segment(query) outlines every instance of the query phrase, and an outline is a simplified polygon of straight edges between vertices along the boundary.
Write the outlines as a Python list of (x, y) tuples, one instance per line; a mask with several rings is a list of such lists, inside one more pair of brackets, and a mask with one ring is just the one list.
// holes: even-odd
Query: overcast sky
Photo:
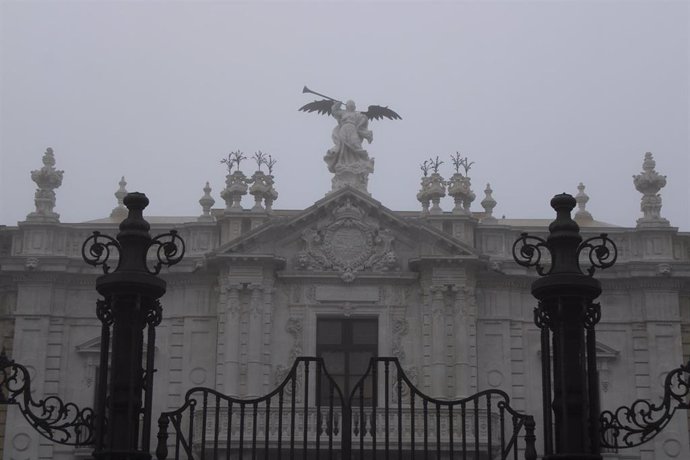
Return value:
[[(300, 93), (304, 85), (338, 99), (354, 99), (362, 110), (371, 104), (388, 105), (404, 119), (373, 121), (374, 143), (367, 147), (377, 166), (368, 186), (372, 196), (393, 210), (418, 210), (419, 163), (436, 154), (447, 162), (440, 169), (446, 179), (453, 173), (448, 156), (457, 151), (475, 162), (470, 174), (477, 198), (471, 209), (479, 211), (484, 188), (490, 181), (497, 204), (494, 215), (512, 218), (553, 218), (548, 202), (558, 192), (577, 193), (577, 184), (584, 181), (594, 219), (631, 227), (641, 215), (632, 176), (640, 172), (645, 151), (651, 151), (669, 184), (662, 190), (662, 215), (684, 231), (690, 231), (689, 50), (689, 2), (642, 1), (564, 2), (430, 2), (426, 1), (336, 2), (59, 2), (0, 2), (0, 224), (14, 225), (34, 209), (30, 171), (39, 168), (45, 147), (52, 147), (65, 180), (57, 192), (57, 211), (65, 223), (106, 217), (114, 206), (119, 177), (126, 176), (128, 190), (145, 192), (151, 200), (147, 215), (199, 215), (203, 184), (210, 181), (217, 207), (225, 207), (220, 195), (226, 172), (219, 160), (237, 148), (250, 155), (259, 149), (279, 159), (274, 172), (279, 196), (275, 208), (302, 209), (328, 193), (331, 177), (322, 158), (329, 146), (334, 119), (296, 111), (315, 97)], [(248, 160), (241, 168), (249, 176), (256, 167)], [(443, 199), (442, 208), (451, 210), (451, 198)]]

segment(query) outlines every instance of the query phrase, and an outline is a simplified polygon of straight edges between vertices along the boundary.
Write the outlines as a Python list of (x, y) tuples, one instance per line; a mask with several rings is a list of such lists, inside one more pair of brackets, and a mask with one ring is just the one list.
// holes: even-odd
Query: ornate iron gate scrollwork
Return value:
[[(296, 360), (285, 380), (272, 392), (260, 398), (242, 399), (221, 394), (209, 388), (197, 387), (188, 391), (182, 406), (176, 410), (162, 413), (159, 420), (157, 459), (216, 459), (237, 458), (266, 459), (335, 459), (339, 460), (384, 458), (433, 458), (466, 459), (471, 458), (536, 459), (533, 417), (511, 409), (509, 396), (501, 390), (486, 390), (464, 399), (442, 400), (426, 396), (407, 377), (396, 358), (372, 358), (368, 369), (349, 395), (344, 395), (328, 373), (321, 358), (301, 357)], [(526, 442), (522, 447), (517, 444), (523, 436)]]
[(75, 403), (65, 402), (57, 396), (51, 396), (35, 401), (31, 394), (31, 379), (28, 369), (24, 366), (9, 359), (3, 351), (0, 355), (0, 404), (16, 404), (26, 420), (39, 434), (52, 441), (63, 445), (84, 446), (93, 444), (96, 435), (94, 411), (90, 408), (79, 408)]
[(690, 410), (690, 361), (686, 364), (681, 365), (667, 374), (664, 383), (664, 394), (660, 404), (655, 404), (643, 399), (636, 400), (629, 406), (622, 406), (612, 411), (603, 411), (600, 416), (600, 438), (602, 446), (614, 450), (639, 446), (651, 440), (667, 426), (678, 409)]

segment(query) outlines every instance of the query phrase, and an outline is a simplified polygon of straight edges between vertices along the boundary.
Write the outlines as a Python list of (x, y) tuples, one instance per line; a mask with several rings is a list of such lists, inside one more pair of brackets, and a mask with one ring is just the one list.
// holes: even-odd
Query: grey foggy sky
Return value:
[[(630, 227), (640, 215), (640, 194), (634, 189), (631, 176), (640, 172), (645, 151), (653, 151), (659, 172), (667, 176), (661, 214), (683, 230), (690, 231), (689, 50), (689, 8), (687, 2), (347, 2), (1, 2), (0, 9), (0, 224), (13, 225), (34, 210), (30, 170), (39, 169), (45, 147), (54, 147), (58, 169), (66, 171), (55, 209), (66, 223), (107, 217), (114, 206), (119, 177), (125, 175), (129, 191), (143, 191), (152, 199), (146, 215), (199, 215), (203, 185), (209, 180), (218, 208), (226, 171), (218, 161), (233, 150), (270, 152), (279, 161), (274, 172), (279, 195), (275, 208), (306, 208), (330, 190), (330, 177), (322, 158), (329, 146), (334, 119), (296, 110), (316, 97), (300, 94), (303, 85), (341, 100), (354, 99), (363, 111), (370, 104), (388, 105), (402, 115), (403, 121), (373, 121), (374, 143), (367, 147), (377, 166), (368, 186), (372, 196), (394, 210), (418, 210), (419, 163), (436, 154), (447, 162), (440, 169), (446, 179), (453, 173), (448, 156), (458, 150), (476, 163), (470, 173), (477, 198), (471, 209), (478, 211), (486, 183), (490, 181), (497, 204), (495, 216), (553, 218), (548, 202), (556, 192), (576, 193), (581, 180), (590, 198), (587, 208), (596, 219)], [(248, 161), (240, 168), (250, 176), (255, 165)], [(451, 197), (441, 201), (444, 211), (452, 208)]]

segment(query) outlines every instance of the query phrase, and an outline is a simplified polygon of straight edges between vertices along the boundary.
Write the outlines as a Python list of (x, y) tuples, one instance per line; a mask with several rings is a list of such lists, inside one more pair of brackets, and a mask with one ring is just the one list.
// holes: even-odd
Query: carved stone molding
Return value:
[(357, 310), (356, 306), (348, 302), (346, 302), (341, 306), (341, 311), (344, 316), (348, 318), (355, 314)]
[[(274, 387), (277, 387), (281, 385), (289, 375), (292, 368), (291, 366), (284, 366), (279, 364), (274, 367), (273, 378)], [(301, 402), (303, 393), (302, 388), (303, 373), (298, 371), (295, 378), (295, 399), (297, 402)], [(283, 387), (283, 393), (287, 396), (292, 396), (292, 385), (288, 384)]]
[(505, 288), (525, 290), (529, 290), (532, 284), (536, 278), (532, 277), (511, 277), (502, 276), (498, 277), (493, 277), (489, 278), (481, 277), (477, 280), (477, 286), (484, 288)]
[(294, 303), (299, 303), (302, 301), (303, 293), (303, 287), (301, 283), (293, 283), (291, 287), (292, 301)]
[(604, 292), (608, 292), (618, 290), (630, 291), (651, 289), (674, 290), (678, 290), (682, 289), (686, 281), (681, 279), (675, 279), (670, 276), (665, 276), (665, 274), (659, 273), (655, 270), (654, 277), (645, 278), (623, 279), (618, 280), (606, 279), (601, 280)]
[(392, 333), (392, 345), (391, 349), (393, 356), (397, 358), (402, 363), (404, 363), (406, 356), (402, 342), (403, 337), (407, 335), (409, 330), (409, 325), (407, 321), (404, 317), (393, 318)]
[[(404, 366), (401, 364), (402, 369), (404, 373), (408, 378), (413, 385), (418, 387), (419, 383), (419, 375), (420, 373), (417, 367), (413, 366)], [(405, 384), (401, 386), (401, 398), (406, 399), (410, 394), (410, 387)], [(392, 399), (397, 400), (398, 387), (397, 383), (394, 378), (391, 384), (392, 392), (394, 398)]]
[(90, 284), (93, 285), (93, 278), (90, 278), (88, 281), (67, 276), (52, 272), (42, 272), (38, 271), (30, 274), (25, 272), (21, 273), (12, 274), (11, 281), (17, 284), (32, 283), (63, 283), (72, 285), (77, 284), (86, 286)]
[(227, 312), (233, 316), (237, 316), (241, 312), (242, 308), (240, 296), (241, 286), (234, 284), (228, 284), (226, 287), (226, 292)]
[(303, 319), (299, 317), (290, 317), (286, 324), (285, 329), (293, 338), (293, 345), (290, 351), (288, 362), (293, 362), (298, 357), (303, 355)]
[[(202, 275), (197, 273), (193, 274), (187, 273), (174, 273), (165, 278), (169, 288), (170, 287), (192, 286), (196, 285), (205, 286), (212, 283), (216, 278), (215, 276), (208, 274), (209, 275), (204, 274)], [(198, 263), (202, 264), (204, 263), (202, 259), (197, 259), (194, 263), (195, 268)]]
[(670, 276), (672, 273), (672, 268), (670, 264), (666, 263), (662, 263), (657, 265), (657, 274), (661, 276)]
[(38, 268), (39, 264), (39, 258), (35, 257), (28, 257), (25, 262), (25, 268), (30, 271), (36, 270)]
[(611, 367), (619, 358), (620, 352), (610, 347), (599, 342), (596, 342), (596, 353), (597, 369), (599, 376), (600, 384), (603, 392), (608, 392), (611, 387)]
[(258, 284), (253, 284), (249, 286), (249, 290), (251, 294), (249, 305), (249, 312), (252, 316), (256, 316), (263, 313), (264, 307), (263, 297), (264, 287)]
[(476, 317), (478, 314), (477, 300), (475, 288), (471, 287), (464, 287), (463, 289), (464, 303), (462, 313), (470, 317)]
[(316, 295), (316, 286), (313, 284), (311, 284), (307, 286), (306, 291), (306, 297), (308, 301), (313, 302), (315, 301)]

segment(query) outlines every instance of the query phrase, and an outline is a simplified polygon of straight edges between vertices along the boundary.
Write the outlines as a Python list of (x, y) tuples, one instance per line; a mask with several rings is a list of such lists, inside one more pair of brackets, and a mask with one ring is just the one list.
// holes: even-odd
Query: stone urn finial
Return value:
[[(455, 205), (452, 211), (455, 214), (471, 214), (470, 207), (476, 196), (471, 189), (471, 180), (468, 174), (474, 162), (469, 162), (467, 157), (462, 158), (460, 152), (457, 152), (450, 157), (456, 171), (447, 183), (448, 187), (448, 195), (453, 197)], [(464, 170), (464, 174), (460, 172), (461, 166)]]
[(657, 173), (655, 169), (656, 163), (654, 160), (651, 152), (646, 152), (643, 163), (643, 173), (633, 176), (634, 187), (643, 195), (641, 199), (641, 210), (644, 216), (637, 220), (637, 227), (650, 227), (669, 226), (669, 221), (659, 215), (662, 205), (662, 200), (661, 196), (658, 192), (666, 185), (666, 177)]
[[(252, 184), (249, 189), (249, 193), (254, 196), (255, 204), (251, 211), (262, 211), (271, 212), (273, 202), (277, 199), (278, 194), (274, 187), (274, 183), (273, 168), (277, 162), (271, 155), (258, 151), (253, 157), (257, 164), (257, 170), (247, 182)], [(268, 174), (264, 173), (261, 169), (265, 165), (268, 170)], [(265, 203), (265, 209), (262, 205), (262, 199)]]
[(429, 213), (430, 197), (428, 194), (428, 190), (431, 178), (428, 175), (430, 167), (429, 160), (425, 160), (420, 166), (423, 175), (421, 179), (421, 188), (417, 194), (417, 198), (420, 202), (422, 206), (422, 210), (421, 214), (425, 215)]
[(211, 188), (207, 180), (205, 187), (203, 188), (204, 194), (199, 201), (202, 208), (202, 215), (197, 219), (200, 221), (213, 221), (213, 217), (211, 214), (211, 209), (215, 202), (214, 198), (212, 197), (210, 193), (212, 189)]
[[(440, 199), (446, 195), (445, 182), (443, 178), (438, 171), (439, 168), (442, 163), (437, 156), (435, 160), (433, 159), (425, 160), (421, 165), (423, 176), (421, 180), (421, 188), (417, 195), (417, 199), (422, 205), (422, 215), (433, 214), (441, 214), (442, 210), (440, 206)], [(433, 171), (430, 176), (429, 173), (430, 171)], [(433, 205), (429, 207), (430, 202)]]
[(38, 222), (59, 222), (59, 214), (53, 211), (56, 203), (56, 197), (55, 190), (61, 186), (63, 178), (64, 171), (55, 169), (55, 158), (52, 148), (47, 148), (42, 158), (43, 166), (40, 170), (31, 171), (31, 179), (39, 186), (35, 193), (35, 202), (36, 210), (27, 216), (27, 221)]
[(252, 185), (249, 189), (249, 193), (254, 197), (255, 201), (252, 211), (259, 212), (264, 211), (264, 207), (262, 206), (262, 202), (265, 195), (269, 190), (266, 174), (260, 170), (256, 170), (249, 181)]
[(590, 212), (586, 210), (586, 205), (589, 200), (589, 196), (584, 192), (585, 187), (581, 181), (577, 187), (578, 193), (575, 197), (576, 202), (578, 207), (578, 211), (574, 214), (574, 220), (578, 222), (590, 222), (594, 220)]
[(440, 167), (444, 162), (440, 160), (438, 156), (434, 159), (430, 159), (430, 165), (433, 172), (429, 177), (429, 181), (427, 183), (426, 193), (430, 200), (432, 205), (428, 212), (431, 214), (441, 214), (442, 210), (440, 206), (440, 199), (446, 196), (446, 184), (444, 179), (438, 171)]
[(497, 204), (496, 200), (492, 196), (493, 191), (491, 188), (489, 183), (487, 183), (485, 191), (485, 198), (480, 202), (485, 211), (482, 221), (487, 223), (496, 222), (496, 218), (493, 215), (493, 210)]
[(127, 183), (124, 176), (122, 176), (118, 184), (119, 186), (118, 190), (114, 194), (117, 200), (117, 205), (111, 212), (110, 216), (112, 219), (120, 221), (127, 217), (128, 213), (127, 209), (124, 205), (123, 201), (125, 197), (128, 193), (126, 189)]
[(448, 182), (448, 195), (453, 197), (455, 205), (452, 211), (455, 214), (471, 214), (470, 207), (476, 196), (471, 189), (471, 180), (468, 176), (464, 176), (460, 173), (455, 173)]
[(274, 177), (271, 173), (272, 168), (269, 168), (269, 174), (265, 176), (268, 187), (268, 191), (264, 194), (265, 208), (266, 212), (272, 212), (272, 206), (274, 202), (278, 197), (278, 193), (274, 186), (275, 182)]
[[(248, 180), (244, 173), (239, 168), (241, 162), (247, 158), (242, 152), (238, 150), (229, 154), (227, 158), (222, 159), (221, 163), (226, 164), (228, 171), (228, 175), (226, 175), (226, 188), (221, 192), (221, 196), (226, 203), (226, 212), (242, 211), (241, 200), (242, 196), (247, 195), (248, 184)], [(233, 172), (233, 167), (238, 168)]]

